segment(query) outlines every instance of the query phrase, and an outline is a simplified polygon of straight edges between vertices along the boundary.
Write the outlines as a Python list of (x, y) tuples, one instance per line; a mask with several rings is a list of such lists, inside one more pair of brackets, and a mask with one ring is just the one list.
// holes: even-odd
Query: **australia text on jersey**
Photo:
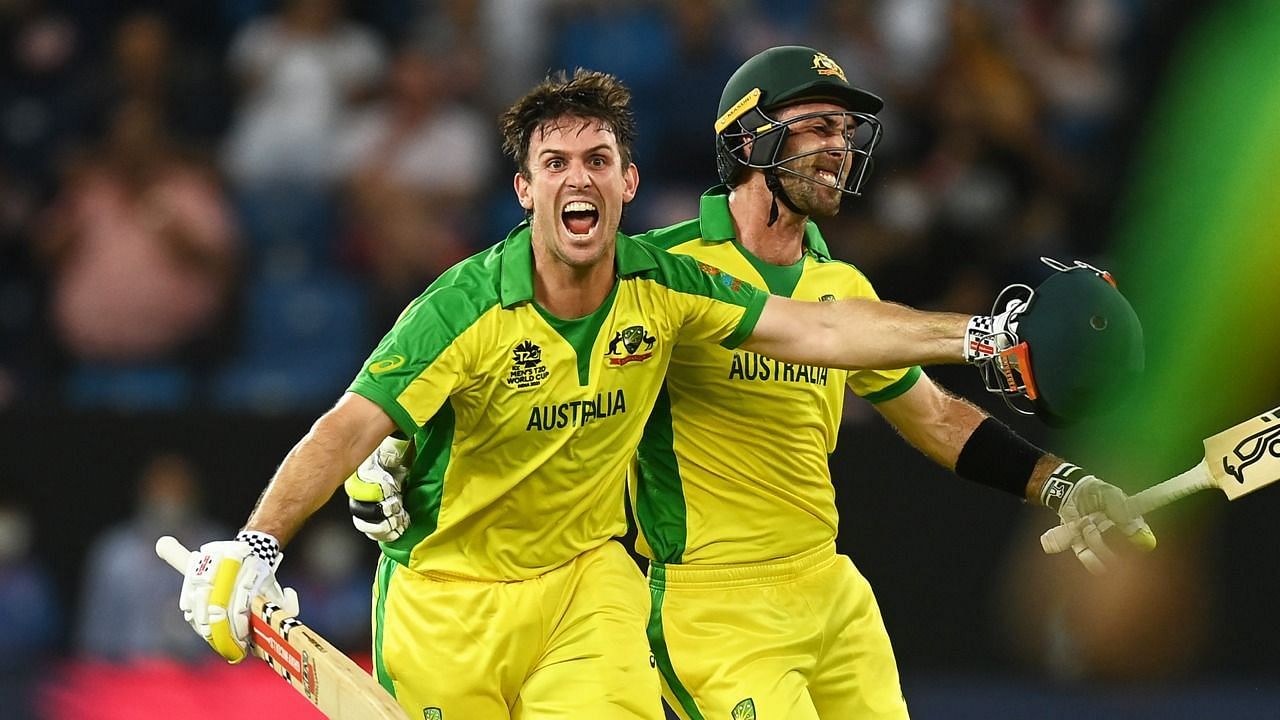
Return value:
[(826, 385), (828, 378), (828, 368), (787, 363), (749, 352), (734, 351), (727, 379), (733, 380), (789, 382)]
[(626, 412), (626, 402), (623, 390), (619, 389), (597, 393), (593, 399), (576, 400), (533, 407), (525, 432), (535, 430), (541, 431), (583, 426), (595, 420)]

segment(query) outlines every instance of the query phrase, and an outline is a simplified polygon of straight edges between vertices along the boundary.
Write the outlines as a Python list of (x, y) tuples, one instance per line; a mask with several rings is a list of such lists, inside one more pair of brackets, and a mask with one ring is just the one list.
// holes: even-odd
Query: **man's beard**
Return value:
[[(837, 215), (840, 209), (843, 196), (842, 192), (815, 179), (810, 179), (817, 170), (810, 166), (793, 169), (807, 177), (802, 177), (786, 172), (778, 173), (783, 188), (793, 205), (806, 216), (829, 217)], [(837, 179), (838, 184), (845, 181), (844, 172), (841, 172)]]

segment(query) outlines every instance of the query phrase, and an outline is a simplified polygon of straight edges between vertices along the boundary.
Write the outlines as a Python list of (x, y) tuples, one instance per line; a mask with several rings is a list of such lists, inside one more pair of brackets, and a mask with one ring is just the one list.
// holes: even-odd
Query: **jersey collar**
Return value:
[[(533, 260), (531, 240), (531, 227), (527, 220), (517, 225), (504, 240), (500, 264), (500, 302), (505, 309), (533, 299)], [(615, 263), (618, 277), (626, 277), (657, 269), (657, 261), (640, 243), (629, 236), (619, 232), (616, 236)]]
[[(701, 196), (699, 206), (699, 224), (703, 241), (716, 243), (734, 240), (736, 236), (728, 202), (729, 187), (722, 184), (711, 188)], [(810, 219), (805, 226), (805, 247), (810, 253), (823, 260), (831, 260), (830, 252), (816, 224)]]

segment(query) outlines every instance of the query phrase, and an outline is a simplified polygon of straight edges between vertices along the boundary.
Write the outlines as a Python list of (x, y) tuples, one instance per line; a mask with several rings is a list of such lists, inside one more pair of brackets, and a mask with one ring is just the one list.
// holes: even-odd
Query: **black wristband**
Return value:
[(968, 480), (1010, 493), (1022, 499), (1026, 499), (1026, 487), (1038, 462), (1046, 453), (1017, 434), (1011, 429), (993, 417), (987, 417), (975, 429), (965, 443), (957, 459), (955, 470), (956, 474)]

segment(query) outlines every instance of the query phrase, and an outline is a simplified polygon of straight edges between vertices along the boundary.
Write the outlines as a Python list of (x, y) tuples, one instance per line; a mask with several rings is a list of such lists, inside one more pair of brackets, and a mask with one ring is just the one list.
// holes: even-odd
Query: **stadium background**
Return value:
[[(0, 704), (6, 717), (215, 717), (253, 706), (257, 715), (306, 717), (306, 708), (259, 668), (227, 670), (160, 630), (176, 613), (177, 578), (137, 549), (136, 563), (105, 563), (93, 555), (109, 542), (122, 549), (186, 507), (188, 533), (238, 524), (280, 458), (340, 391), (401, 306), (453, 260), (496, 241), (519, 217), (494, 129), (496, 113), (549, 69), (583, 66), (615, 72), (635, 90), (642, 189), (623, 226), (636, 231), (692, 215), (698, 193), (715, 181), (710, 128), (721, 85), (742, 59), (770, 44), (801, 43), (827, 50), (855, 83), (885, 96), (885, 139), (868, 192), (823, 229), (835, 253), (864, 269), (884, 297), (923, 307), (981, 313), (1004, 283), (1044, 277), (1036, 257), (1083, 258), (1114, 271), (1147, 325), (1150, 373), (1110, 415), (1057, 434), (996, 404), (966, 368), (935, 371), (940, 382), (1132, 490), (1191, 465), (1202, 437), (1277, 404), (1280, 393), (1277, 214), (1280, 10), (1266, 0), (1198, 4), (1129, 0), (949, 0), (669, 2), (634, 0), (447, 0), (139, 2), (8, 0), (0, 11), (0, 415)], [(842, 515), (841, 545), (874, 584), (893, 640), (915, 718), (1011, 717), (1264, 718), (1280, 712), (1274, 615), (1277, 494), (1266, 492), (1235, 506), (1200, 498), (1152, 516), (1162, 548), (1103, 582), (1088, 578), (1070, 559), (1041, 557), (1036, 537), (1050, 519), (1000, 494), (955, 480), (910, 450), (867, 408), (853, 404), (833, 463)], [(292, 547), (284, 575), (302, 589), (304, 615), (357, 653), (367, 631), (368, 549), (347, 531), (337, 502)], [(132, 255), (155, 266), (115, 268), (111, 244), (161, 242), (175, 213), (216, 228), (175, 281), (205, 301), (140, 287), (172, 271), (145, 248)], [(124, 187), (177, 205), (110, 204)]]

